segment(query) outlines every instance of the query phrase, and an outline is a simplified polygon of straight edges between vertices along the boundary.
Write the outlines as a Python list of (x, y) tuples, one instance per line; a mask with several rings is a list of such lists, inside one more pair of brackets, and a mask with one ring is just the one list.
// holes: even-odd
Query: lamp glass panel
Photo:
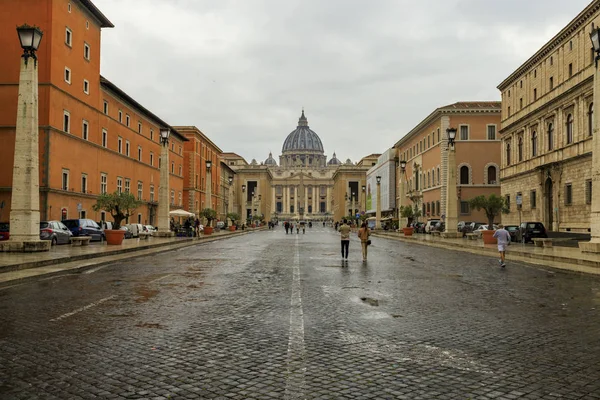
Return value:
[(209, 170), (210, 169), (212, 164), (211, 161), (206, 161), (206, 166)]
[(376, 179), (377, 183), (380, 183), (381, 181), (381, 176), (377, 176)]
[(456, 136), (457, 130), (452, 128), (447, 130), (448, 136), (449, 139), (453, 141), (454, 140)]
[(37, 29), (35, 30), (34, 31), (33, 38), (33, 42), (32, 46), (34, 50), (37, 50), (40, 44), (42, 37), (43, 33), (39, 30)]
[(593, 46), (594, 50), (599, 53), (600, 49), (600, 33), (599, 31), (600, 29), (595, 29), (591, 32), (590, 36)]
[(32, 47), (34, 34), (33, 29), (29, 28), (17, 28), (22, 49), (28, 49)]
[(161, 138), (166, 139), (168, 139), (170, 135), (170, 130), (168, 129), (161, 129), (160, 132)]
[(406, 161), (403, 160), (401, 161), (400, 162), (401, 169), (405, 169), (406, 167), (406, 163), (407, 165)]

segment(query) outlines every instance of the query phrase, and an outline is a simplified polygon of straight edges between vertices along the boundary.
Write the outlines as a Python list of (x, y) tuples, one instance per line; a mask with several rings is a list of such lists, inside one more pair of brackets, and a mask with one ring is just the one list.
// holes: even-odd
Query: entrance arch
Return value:
[(544, 224), (547, 230), (552, 230), (553, 224), (554, 209), (553, 200), (553, 184), (552, 179), (548, 177), (546, 180), (545, 185), (545, 217)]

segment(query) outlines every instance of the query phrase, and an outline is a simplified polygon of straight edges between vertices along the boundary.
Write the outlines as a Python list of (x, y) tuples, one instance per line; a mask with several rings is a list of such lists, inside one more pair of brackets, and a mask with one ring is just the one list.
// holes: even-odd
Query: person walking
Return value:
[(339, 229), (341, 241), (341, 247), (342, 259), (348, 260), (348, 257), (350, 237), (351, 228), (350, 227), (347, 223), (347, 219), (343, 219), (343, 221)]
[(367, 261), (367, 259), (368, 243), (370, 234), (370, 230), (368, 227), (366, 222), (362, 222), (361, 228), (358, 231), (358, 236), (361, 241), (362, 250), (363, 262), (363, 263)]
[(501, 224), (499, 224), (497, 229), (494, 234), (493, 237), (497, 239), (498, 251), (500, 255), (499, 265), (503, 268), (505, 267), (505, 257), (506, 247), (510, 245), (511, 237), (508, 231), (503, 228), (505, 227)]

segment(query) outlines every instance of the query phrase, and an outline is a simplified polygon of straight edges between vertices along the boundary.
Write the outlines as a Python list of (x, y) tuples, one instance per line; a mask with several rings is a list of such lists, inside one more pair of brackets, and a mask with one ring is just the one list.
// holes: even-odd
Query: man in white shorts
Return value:
[(498, 250), (500, 255), (499, 265), (503, 268), (505, 267), (505, 257), (506, 247), (510, 245), (511, 237), (508, 231), (504, 229), (503, 225), (499, 224), (497, 229), (494, 234), (493, 237), (497, 239)]

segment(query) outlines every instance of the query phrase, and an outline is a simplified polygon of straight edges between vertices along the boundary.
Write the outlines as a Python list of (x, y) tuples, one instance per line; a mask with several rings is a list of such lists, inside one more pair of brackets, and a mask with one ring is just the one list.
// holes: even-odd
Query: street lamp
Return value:
[[(399, 185), (399, 192), (398, 215), (398, 219), (400, 219), (400, 209), (403, 205), (405, 198), (405, 191), (406, 169), (407, 163), (405, 159), (400, 159), (399, 164), (401, 171), (401, 175)], [(401, 226), (399, 221), (399, 228), (401, 228), (405, 225), (403, 223)], [(408, 226), (408, 218), (407, 222), (406, 226)], [(410, 207), (414, 207), (411, 204)]]
[(362, 199), (361, 204), (362, 210), (365, 214), (366, 212), (366, 185), (362, 185), (361, 190), (362, 188)]
[[(582, 252), (600, 253), (600, 185), (592, 184), (592, 200), (590, 217), (591, 239), (589, 242), (579, 242), (579, 247)], [(598, 69), (598, 61), (600, 58), (600, 27), (596, 27), (593, 23), (590, 37), (595, 55), (594, 86), (593, 96), (594, 108), (597, 109), (600, 104), (600, 73)], [(600, 140), (598, 136), (600, 128), (600, 118), (595, 114), (593, 119), (592, 166), (592, 182), (600, 182)]]
[[(10, 217), (10, 239), (0, 245), (0, 251), (31, 252), (48, 251), (51, 247), (49, 241), (40, 241), (39, 160), (39, 130), (38, 107), (38, 81), (37, 58), (35, 54), (41, 41), (43, 33), (39, 28), (25, 24), (16, 28), (24, 52), (21, 58), (15, 136), (14, 158)], [(30, 57), (37, 61), (31, 64), (27, 64)]]
[(458, 210), (457, 199), (457, 191), (456, 164), (455, 141), (457, 130), (458, 129), (450, 127), (446, 130), (448, 143), (447, 171), (446, 191), (445, 214), (442, 219), (445, 224), (445, 229), (442, 235), (446, 238), (459, 238), (462, 234), (457, 231)]
[[(206, 176), (207, 174), (206, 181), (206, 185), (205, 194), (207, 201), (208, 205), (207, 207), (211, 209), (212, 209), (212, 175), (211, 171), (212, 163), (209, 159), (205, 162), (206, 166)], [(210, 222), (208, 226), (212, 226), (210, 224)]]
[(160, 176), (158, 214), (158, 229), (157, 236), (166, 237), (173, 236), (174, 233), (170, 230), (169, 211), (169, 192), (170, 188), (169, 181), (169, 150), (168, 146), (170, 137), (170, 128), (166, 127), (160, 129), (160, 143), (162, 144), (161, 151)]
[(381, 191), (380, 186), (381, 180), (381, 176), (376, 176), (377, 189), (376, 196), (377, 196), (376, 201), (376, 229), (381, 229)]

